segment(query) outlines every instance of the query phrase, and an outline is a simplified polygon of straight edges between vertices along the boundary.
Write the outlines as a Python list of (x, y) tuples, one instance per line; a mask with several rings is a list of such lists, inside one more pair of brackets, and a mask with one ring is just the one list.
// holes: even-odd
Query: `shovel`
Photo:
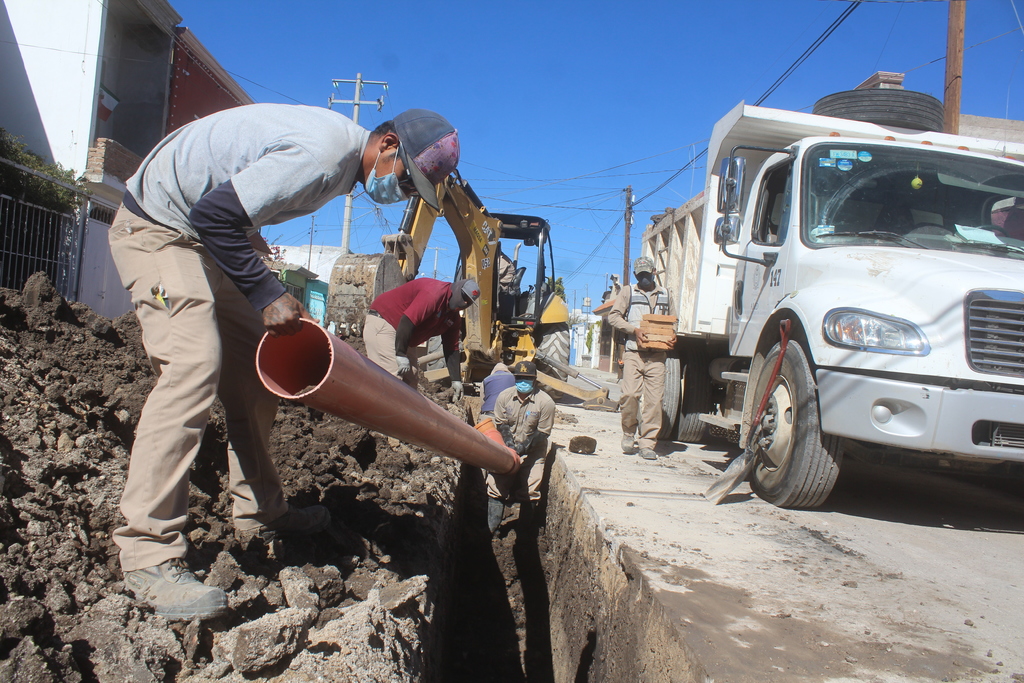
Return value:
[(717, 481), (708, 488), (704, 495), (706, 499), (717, 505), (743, 481), (747, 478), (755, 462), (753, 446), (760, 437), (762, 429), (762, 418), (770, 397), (775, 388), (778, 375), (787, 348), (791, 322), (788, 318), (780, 321), (780, 351), (754, 418), (742, 454), (732, 461)]

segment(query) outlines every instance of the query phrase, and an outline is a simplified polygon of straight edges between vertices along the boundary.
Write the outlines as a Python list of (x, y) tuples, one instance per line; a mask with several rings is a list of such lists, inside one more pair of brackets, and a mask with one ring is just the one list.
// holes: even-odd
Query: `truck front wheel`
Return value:
[[(771, 395), (762, 420), (762, 430), (756, 442), (751, 445), (756, 455), (756, 463), (751, 474), (751, 486), (759, 497), (777, 506), (787, 508), (814, 508), (820, 506), (830, 494), (837, 478), (842, 456), (842, 438), (821, 433), (814, 378), (804, 352), (799, 343), (788, 343), (779, 372), (777, 385)], [(780, 351), (780, 345), (775, 344), (761, 366), (754, 395), (755, 405), (759, 402), (765, 391)]]

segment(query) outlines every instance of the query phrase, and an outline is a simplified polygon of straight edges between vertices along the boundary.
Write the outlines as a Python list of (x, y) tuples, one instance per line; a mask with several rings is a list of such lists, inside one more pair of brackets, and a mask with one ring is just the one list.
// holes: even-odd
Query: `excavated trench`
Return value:
[[(493, 541), (485, 528), (484, 485), (479, 471), (300, 405), (283, 401), (272, 435), (274, 453), (288, 499), (301, 506), (322, 501), (332, 512), (332, 528), (308, 540), (243, 544), (234, 538), (224, 475), (226, 445), (223, 412), (216, 407), (193, 470), (188, 526), (189, 563), (201, 580), (228, 590), (232, 614), (224, 620), (170, 624), (125, 595), (110, 532), (121, 524), (118, 505), (137, 418), (153, 381), (134, 313), (110, 322), (80, 304), (65, 302), (42, 274), (36, 274), (21, 292), (0, 289), (0, 679), (24, 683), (92, 681), (500, 681), (561, 681), (631, 680), (649, 665), (650, 633), (659, 620), (619, 558), (611, 557), (570, 476), (553, 456), (544, 504), (532, 520), (518, 520), (513, 508)], [(425, 395), (446, 406), (450, 390), (427, 386)], [(647, 677), (651, 680), (689, 680), (681, 677)]]

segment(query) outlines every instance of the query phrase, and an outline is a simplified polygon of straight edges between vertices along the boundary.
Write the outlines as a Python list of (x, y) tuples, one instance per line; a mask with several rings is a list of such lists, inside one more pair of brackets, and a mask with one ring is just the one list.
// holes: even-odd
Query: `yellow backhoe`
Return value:
[[(553, 252), (550, 242), (550, 226), (541, 217), (488, 213), (471, 187), (455, 172), (439, 185), (440, 213), (415, 196), (408, 202), (398, 234), (383, 236), (384, 254), (347, 254), (338, 258), (331, 273), (325, 322), (341, 336), (360, 335), (367, 309), (373, 298), (416, 277), (437, 218), (444, 217), (459, 244), (460, 258), (457, 276), (475, 279), (482, 290), (478, 302), (465, 311), (461, 378), (466, 382), (482, 381), (498, 361), (508, 365), (524, 359), (539, 363), (538, 380), (552, 392), (600, 405), (607, 398), (608, 390), (569, 367), (569, 311), (564, 301), (552, 291)], [(521, 246), (536, 247), (533, 281), (524, 287), (523, 280), (529, 269), (518, 261)], [(427, 379), (438, 380), (448, 376), (443, 367), (429, 370), (431, 360), (440, 360), (440, 352), (432, 353), (430, 348), (420, 362), (428, 362)], [(580, 388), (567, 382), (567, 376), (579, 377), (594, 388)], [(503, 250), (515, 242), (511, 255)]]

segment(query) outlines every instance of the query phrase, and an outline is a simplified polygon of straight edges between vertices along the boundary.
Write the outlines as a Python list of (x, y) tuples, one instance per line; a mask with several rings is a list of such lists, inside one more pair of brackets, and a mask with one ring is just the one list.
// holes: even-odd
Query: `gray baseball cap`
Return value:
[(433, 111), (422, 109), (410, 109), (394, 117), (395, 130), (400, 141), (399, 155), (413, 182), (420, 197), (435, 209), (439, 209), (439, 201), (435, 187), (455, 170), (459, 161), (460, 149), (457, 131), (445, 118)]
[(454, 282), (451, 286), (452, 295), (449, 304), (452, 309), (462, 309), (467, 308), (479, 298), (480, 294), (480, 289), (475, 280), (469, 279), (461, 279)]

